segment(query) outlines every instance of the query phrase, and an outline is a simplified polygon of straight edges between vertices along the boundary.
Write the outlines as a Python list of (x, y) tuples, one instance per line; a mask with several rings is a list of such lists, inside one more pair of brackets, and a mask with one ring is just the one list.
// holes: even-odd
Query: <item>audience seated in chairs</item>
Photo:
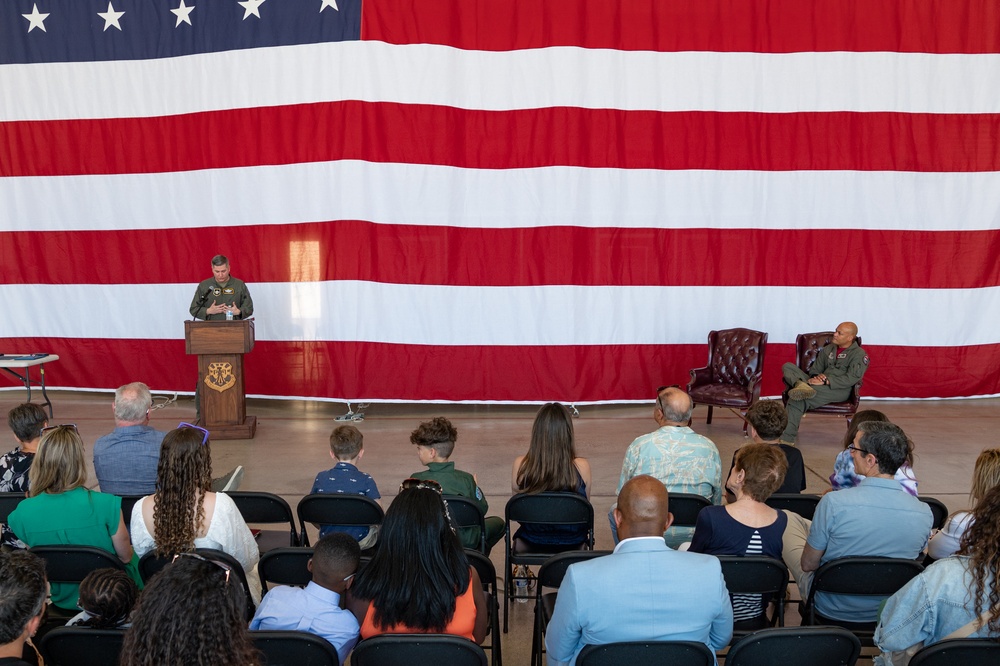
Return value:
[[(866, 477), (858, 474), (855, 468), (850, 448), (853, 443), (862, 424), (868, 422), (879, 422), (888, 423), (890, 419), (883, 413), (876, 410), (862, 410), (857, 413), (849, 426), (843, 441), (843, 449), (838, 455), (834, 464), (834, 471), (829, 478), (833, 490), (840, 490), (855, 487)], [(905, 460), (896, 471), (893, 478), (900, 483), (904, 490), (913, 496), (917, 496), (917, 482), (913, 470), (913, 442), (907, 439), (908, 451)]]
[[(735, 502), (722, 506), (714, 506), (703, 509), (699, 514), (690, 551), (715, 555), (766, 556), (781, 560), (783, 534), (787, 523), (787, 514), (767, 506), (764, 502), (783, 481), (788, 467), (784, 453), (772, 444), (756, 443), (746, 445), (737, 450), (733, 468), (729, 475), (726, 488), (735, 495)], [(735, 595), (732, 599), (735, 629), (761, 628), (769, 600), (760, 595)]]
[(132, 541), (139, 556), (155, 550), (158, 556), (164, 557), (198, 548), (208, 548), (220, 550), (233, 556), (243, 567), (254, 604), (259, 603), (261, 586), (256, 568), (260, 553), (254, 538), (233, 501), (228, 495), (211, 491), (211, 454), (208, 430), (182, 423), (178, 428), (167, 433), (163, 440), (158, 464), (157, 491), (136, 503), (131, 517)]
[(441, 633), (461, 636), (480, 644), (486, 637), (489, 613), (479, 576), (470, 565), (461, 543), (450, 522), (439, 484), (428, 480), (407, 479), (386, 512), (379, 538), (379, 547), (371, 561), (358, 575), (348, 594), (348, 608), (353, 611), (360, 625), (362, 639), (382, 634), (415, 633)]
[(0, 552), (0, 662), (6, 666), (29, 666), (29, 662), (23, 661), (22, 657), (26, 651), (35, 652), (30, 640), (42, 624), (49, 588), (46, 579), (44, 561), (27, 551)]
[(246, 603), (244, 587), (234, 581), (230, 567), (192, 553), (184, 553), (179, 555), (153, 579), (141, 595), (134, 612), (132, 626), (126, 631), (120, 666), (160, 666), (166, 664), (212, 664), (220, 666), (261, 666), (260, 656), (253, 646), (244, 613)]
[[(572, 418), (568, 409), (560, 403), (547, 403), (539, 409), (534, 422), (528, 452), (514, 460), (512, 471), (512, 489), (513, 493), (574, 492), (589, 500), (589, 488), (591, 480), (591, 470), (588, 460), (576, 456)], [(555, 546), (565, 546), (567, 550), (579, 548), (588, 538), (587, 526), (573, 526), (528, 524), (522, 526), (514, 533), (512, 547), (515, 552), (529, 552), (533, 547), (548, 550), (559, 550)]]
[[(928, 548), (928, 556), (934, 560), (946, 558), (956, 553), (959, 549), (962, 538), (972, 521), (972, 513), (967, 511), (958, 511), (950, 517), (942, 529), (931, 538)], [(976, 461), (974, 470), (970, 495), (974, 503), (978, 504), (991, 489), (1000, 485), (1000, 449), (986, 449), (981, 452)]]
[[(121, 499), (113, 495), (92, 491), (86, 488), (87, 474), (84, 445), (75, 425), (60, 425), (45, 429), (32, 468), (30, 497), (20, 502), (8, 518), (9, 527), (27, 546), (60, 545), (95, 547), (117, 556), (135, 582), (142, 587), (137, 567), (138, 560), (133, 551), (121, 512)], [(75, 583), (54, 583), (52, 587), (52, 603), (70, 618), (76, 614), (79, 585)]]
[(115, 629), (127, 627), (130, 622), (131, 614), (139, 593), (138, 587), (124, 571), (111, 568), (93, 570), (80, 582), (78, 606), (83, 610), (67, 622), (67, 626), (74, 626), (101, 629)]
[(910, 650), (946, 639), (973, 637), (1000, 637), (1000, 518), (1000, 486), (993, 486), (972, 511), (972, 521), (963, 536), (958, 555), (935, 562), (887, 600), (875, 636), (875, 642), (884, 653), (874, 663), (889, 665), (888, 652)]
[(306, 631), (326, 639), (336, 648), (342, 664), (359, 638), (360, 625), (352, 612), (340, 608), (341, 597), (350, 586), (360, 563), (360, 546), (352, 535), (341, 532), (332, 532), (318, 541), (308, 564), (312, 579), (305, 588), (278, 586), (265, 595), (250, 625), (251, 630), (291, 630)]

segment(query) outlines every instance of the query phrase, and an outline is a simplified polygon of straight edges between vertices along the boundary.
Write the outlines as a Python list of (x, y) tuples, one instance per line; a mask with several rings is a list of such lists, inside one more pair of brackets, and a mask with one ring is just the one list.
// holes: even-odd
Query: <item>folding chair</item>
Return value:
[(396, 635), (382, 635), (363, 640), (356, 646), (350, 658), (352, 666), (399, 666), (411, 664), (434, 664), (452, 666), (489, 666), (485, 651), (479, 646), (465, 638), (451, 635), (429, 634), (398, 634)]
[(933, 519), (932, 529), (939, 530), (945, 526), (949, 513), (947, 506), (941, 500), (927, 496), (919, 496), (918, 499), (928, 505), (932, 511)]
[(811, 666), (853, 666), (860, 655), (861, 645), (858, 637), (848, 630), (840, 627), (824, 626), (820, 627), (785, 627), (765, 629), (746, 635), (732, 645), (725, 657), (725, 666), (770, 666), (774, 664), (807, 664)]
[(815, 572), (803, 613), (803, 625), (832, 625), (845, 628), (853, 632), (865, 645), (872, 646), (876, 622), (848, 622), (820, 616), (815, 610), (815, 600), (817, 593), (888, 598), (923, 570), (923, 566), (915, 560), (877, 557), (846, 557), (833, 560), (824, 564)]
[(734, 640), (752, 631), (770, 626), (784, 626), (784, 598), (789, 578), (789, 573), (783, 561), (772, 558), (760, 556), (718, 556), (729, 594), (759, 594), (770, 595), (775, 607), (772, 617), (768, 619), (765, 612), (758, 626), (734, 631)]
[(479, 529), (479, 553), (488, 554), (486, 540), (485, 518), (479, 506), (469, 498), (455, 495), (446, 495), (442, 498), (447, 502), (450, 516), (455, 527), (460, 530)]
[[(126, 569), (124, 565), (117, 555), (97, 547), (61, 545), (41, 545), (30, 548), (31, 552), (45, 560), (45, 566), (49, 583), (56, 583), (78, 585), (91, 571), (103, 568)], [(50, 616), (63, 617), (72, 617), (78, 610), (57, 607), (53, 605), (49, 609)]]
[(305, 587), (311, 580), (311, 574), (307, 567), (309, 560), (313, 557), (313, 548), (295, 547), (297, 548), (284, 547), (270, 550), (263, 554), (258, 564), (258, 570), (260, 577), (263, 591), (267, 592), (269, 583)]
[(808, 520), (812, 520), (815, 512), (816, 507), (821, 499), (819, 495), (809, 494), (784, 493), (782, 494), (773, 494), (764, 502), (769, 506), (777, 510), (786, 510), (797, 514)]
[(0, 494), (0, 523), (6, 523), (9, 515), (26, 496), (23, 492), (4, 492)]
[[(231, 570), (231, 577), (235, 576), (243, 587), (245, 593), (247, 606), (246, 613), (248, 622), (253, 616), (255, 607), (244, 569), (237, 559), (221, 550), (202, 548), (197, 548), (192, 552), (206, 559), (220, 562), (226, 564)], [(150, 551), (140, 558), (138, 566), (140, 576), (146, 584), (160, 571), (172, 563), (175, 555), (171, 554), (164, 557), (157, 556), (155, 551)]]
[[(535, 612), (532, 641), (532, 649), (531, 662), (532, 666), (541, 666), (543, 661), (544, 645), (544, 633), (555, 607), (558, 589), (570, 565), (602, 556), (608, 555), (613, 551), (572, 551), (560, 553), (550, 557), (541, 565), (537, 578), (537, 584), (535, 594)], [(554, 591), (543, 593), (543, 588), (549, 588)]]
[(501, 651), (501, 638), (498, 595), (497, 576), (495, 568), (491, 560), (485, 555), (475, 550), (465, 549), (466, 554), (472, 567), (476, 570), (486, 594), (486, 600), (489, 611), (489, 629), (491, 637), (491, 643), (481, 647), (491, 650), (491, 666), (500, 666), (502, 662)]
[(141, 499), (146, 495), (121, 495), (121, 510), (126, 528), (131, 536), (131, 518), (134, 506)]
[(225, 493), (234, 501), (245, 522), (249, 524), (283, 524), (288, 526), (288, 530), (261, 530), (256, 537), (258, 548), (261, 553), (277, 548), (298, 546), (299, 542), (294, 515), (288, 503), (282, 497), (268, 492), (246, 491), (234, 491)]
[[(510, 603), (515, 587), (515, 578), (511, 573), (511, 565), (541, 565), (551, 556), (564, 551), (579, 549), (593, 550), (594, 537), (594, 518), (593, 507), (587, 499), (578, 494), (570, 492), (544, 492), (532, 494), (520, 493), (510, 498), (505, 507), (505, 591), (503, 632), (507, 633)], [(574, 526), (585, 525), (587, 537), (578, 545), (555, 545), (525, 553), (515, 553), (512, 546), (513, 538), (512, 521), (521, 524), (540, 524)]]
[(125, 629), (98, 629), (82, 627), (70, 627), (60, 626), (52, 629), (43, 635), (38, 646), (47, 666), (117, 666), (122, 649)]
[(992, 638), (965, 638), (944, 640), (923, 648), (913, 656), (910, 662), (910, 666), (977, 666), (1000, 663), (1000, 643)]
[(669, 511), (674, 516), (673, 526), (692, 527), (696, 525), (698, 515), (702, 509), (713, 505), (711, 501), (700, 495), (688, 493), (669, 493)]
[(300, 546), (311, 546), (307, 532), (307, 523), (343, 526), (363, 526), (380, 525), (384, 517), (384, 513), (380, 505), (375, 500), (359, 495), (316, 493), (304, 496), (297, 506), (297, 513), (301, 528)]
[(307, 632), (295, 631), (258, 630), (249, 632), (254, 646), (263, 653), (265, 666), (340, 666), (339, 655), (333, 645), (323, 638)]
[(715, 655), (709, 647), (702, 643), (693, 641), (650, 641), (648, 642), (623, 642), (600, 645), (586, 645), (579, 654), (576, 661), (577, 666), (619, 666), (626, 664), (633, 666), (658, 666), (666, 664), (673, 666), (715, 666)]

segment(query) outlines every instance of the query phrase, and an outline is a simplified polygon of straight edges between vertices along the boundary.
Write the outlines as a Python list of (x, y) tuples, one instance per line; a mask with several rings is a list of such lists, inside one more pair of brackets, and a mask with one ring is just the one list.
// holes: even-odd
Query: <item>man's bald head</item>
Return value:
[(841, 348), (845, 348), (851, 345), (857, 336), (858, 328), (856, 324), (852, 322), (841, 322), (834, 333), (832, 341)]
[(620, 539), (647, 536), (661, 536), (673, 520), (668, 508), (668, 493), (662, 482), (649, 475), (642, 475), (631, 478), (622, 488), (615, 511), (615, 518)]
[(693, 403), (689, 395), (681, 389), (674, 387), (668, 387), (657, 394), (657, 407), (664, 422), (686, 425), (690, 419), (693, 408)]

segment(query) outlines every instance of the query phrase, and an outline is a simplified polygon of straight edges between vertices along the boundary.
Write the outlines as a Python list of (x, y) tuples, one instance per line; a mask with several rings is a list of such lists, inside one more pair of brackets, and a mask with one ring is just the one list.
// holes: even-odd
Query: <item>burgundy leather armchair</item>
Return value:
[[(799, 334), (796, 338), (796, 365), (805, 372), (808, 373), (820, 350), (826, 345), (832, 342), (833, 332), (829, 331)], [(808, 411), (813, 414), (828, 414), (845, 416), (848, 428), (859, 407), (860, 399), (860, 390), (864, 381), (860, 381), (852, 387), (850, 395), (846, 401), (830, 403)], [(787, 405), (788, 401), (787, 390), (782, 393), (783, 404)], [(863, 344), (859, 335), (856, 339), (859, 346)]]
[[(739, 409), (744, 414), (759, 397), (768, 333), (744, 328), (736, 328), (718, 331), (711, 331), (708, 337), (709, 356), (707, 366), (690, 370), (690, 381), (687, 388), (694, 404), (703, 404), (708, 406), (707, 424), (711, 423), (713, 406)], [(744, 434), (748, 430), (744, 420)]]

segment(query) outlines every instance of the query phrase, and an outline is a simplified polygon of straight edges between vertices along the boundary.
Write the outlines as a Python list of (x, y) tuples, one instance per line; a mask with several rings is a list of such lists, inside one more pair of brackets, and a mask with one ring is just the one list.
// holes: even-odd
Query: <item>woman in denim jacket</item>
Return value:
[[(887, 600), (875, 633), (875, 641), (883, 653), (907, 649), (919, 643), (927, 645), (940, 641), (983, 615), (983, 620), (971, 627), (968, 637), (1000, 637), (1000, 584), (997, 579), (1000, 562), (1000, 486), (991, 489), (973, 510), (973, 522), (964, 535), (957, 555), (935, 562)], [(889, 663), (884, 653), (874, 661), (876, 665)]]

